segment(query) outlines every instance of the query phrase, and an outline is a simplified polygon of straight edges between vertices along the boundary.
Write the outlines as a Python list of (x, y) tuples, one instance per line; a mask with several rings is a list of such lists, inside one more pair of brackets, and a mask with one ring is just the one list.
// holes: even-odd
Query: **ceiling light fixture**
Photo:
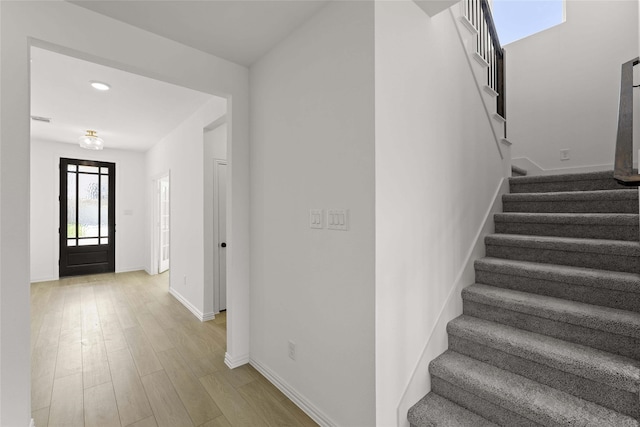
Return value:
[(91, 86), (95, 89), (101, 91), (107, 91), (112, 87), (108, 84), (103, 82), (97, 81), (90, 81)]
[(86, 130), (87, 134), (79, 138), (80, 147), (87, 149), (96, 150), (102, 150), (104, 147), (104, 141), (97, 136), (97, 131), (91, 130)]

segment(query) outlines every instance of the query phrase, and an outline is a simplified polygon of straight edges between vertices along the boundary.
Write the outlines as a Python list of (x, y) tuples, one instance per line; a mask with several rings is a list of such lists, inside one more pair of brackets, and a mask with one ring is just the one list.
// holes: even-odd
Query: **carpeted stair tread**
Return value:
[(547, 224), (571, 224), (592, 225), (596, 226), (603, 225), (637, 226), (639, 219), (639, 214), (612, 213), (535, 213), (512, 212), (508, 213), (498, 213), (494, 215), (494, 221), (499, 222), (532, 223)]
[(527, 176), (526, 178), (520, 178), (514, 179), (514, 182), (524, 183), (541, 182), (567, 182), (591, 180), (608, 179), (613, 179), (614, 173), (612, 169), (607, 171), (588, 172), (580, 173), (555, 174)]
[(601, 254), (614, 254), (624, 256), (635, 257), (640, 256), (640, 242), (634, 242), (615, 240), (574, 238), (562, 237), (518, 235), (502, 234), (492, 234), (485, 238), (486, 245), (499, 245), (504, 246), (533, 248), (545, 250), (549, 250), (596, 253)]
[(525, 169), (514, 165), (511, 166), (512, 174), (514, 177), (519, 176), (526, 176), (528, 173), (529, 172)]
[(447, 333), (474, 342), (478, 344), (491, 347), (512, 355), (551, 367), (555, 369), (575, 375), (622, 390), (636, 393), (640, 392), (640, 361), (635, 360), (585, 346), (523, 330), (478, 318), (463, 315), (449, 322), (447, 326)]
[(471, 301), (488, 306), (497, 307), (516, 312), (579, 326), (636, 339), (640, 338), (640, 313), (599, 306), (573, 301), (479, 284), (474, 284), (462, 290), (463, 301)]
[(485, 237), (486, 256), (507, 259), (599, 269), (632, 273), (640, 273), (640, 242), (632, 241), (546, 236), (537, 236), (513, 234), (494, 234)]
[(475, 261), (475, 270), (489, 271), (502, 274), (546, 280), (597, 288), (602, 288), (635, 293), (640, 293), (640, 274), (567, 266), (497, 258), (486, 257)]
[(430, 374), (487, 401), (542, 425), (600, 427), (610, 426), (623, 427), (639, 426), (638, 421), (614, 411), (528, 379), (451, 351), (447, 351), (430, 363)]
[(562, 192), (505, 194), (502, 197), (503, 212), (531, 212), (584, 213), (638, 213), (638, 190), (599, 190), (597, 191), (576, 191)]
[(535, 235), (542, 236), (573, 237), (599, 239), (610, 239), (630, 241), (639, 241), (639, 221), (638, 214), (620, 213), (601, 213), (597, 214), (587, 213), (540, 213), (510, 212), (494, 214), (495, 232), (501, 234)]
[(572, 174), (546, 175), (515, 177), (510, 178), (510, 193), (529, 192), (569, 191), (586, 191), (604, 189), (613, 189), (624, 188), (624, 186), (618, 183), (613, 177), (613, 171), (605, 171), (601, 172), (596, 172)]
[(570, 213), (574, 212), (583, 213), (638, 213), (638, 191), (633, 189), (612, 189), (608, 190), (580, 191), (534, 193), (520, 193), (504, 194), (502, 198), (504, 212), (547, 212)]
[(497, 425), (466, 409), (432, 392), (430, 392), (408, 411), (408, 419), (412, 427), (497, 427)]
[(538, 192), (530, 193), (512, 193), (504, 194), (502, 198), (512, 201), (545, 201), (566, 200), (570, 201), (589, 200), (627, 200), (629, 199), (638, 200), (637, 190), (631, 189), (617, 189), (613, 190), (597, 190), (577, 192), (575, 191), (539, 193)]

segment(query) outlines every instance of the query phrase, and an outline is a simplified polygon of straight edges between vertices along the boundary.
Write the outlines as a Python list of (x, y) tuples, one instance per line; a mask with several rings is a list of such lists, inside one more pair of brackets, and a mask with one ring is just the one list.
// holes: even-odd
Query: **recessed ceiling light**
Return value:
[(91, 86), (95, 89), (102, 91), (107, 91), (109, 90), (111, 86), (108, 84), (103, 82), (97, 81), (90, 81)]

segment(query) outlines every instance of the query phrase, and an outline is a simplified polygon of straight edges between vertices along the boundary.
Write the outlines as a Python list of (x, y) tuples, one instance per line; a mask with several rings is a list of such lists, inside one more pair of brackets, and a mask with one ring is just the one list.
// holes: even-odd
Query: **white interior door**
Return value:
[(159, 180), (159, 221), (160, 225), (159, 230), (159, 250), (160, 254), (159, 261), (159, 274), (169, 269), (170, 249), (170, 228), (169, 187), (169, 177), (167, 176)]
[(217, 273), (219, 294), (218, 292), (219, 310), (226, 310), (227, 305), (226, 296), (226, 247), (228, 243), (226, 239), (226, 199), (227, 177), (227, 167), (226, 163), (220, 162), (215, 163), (215, 190), (214, 199), (216, 220), (213, 225), (217, 228), (218, 244), (218, 269)]

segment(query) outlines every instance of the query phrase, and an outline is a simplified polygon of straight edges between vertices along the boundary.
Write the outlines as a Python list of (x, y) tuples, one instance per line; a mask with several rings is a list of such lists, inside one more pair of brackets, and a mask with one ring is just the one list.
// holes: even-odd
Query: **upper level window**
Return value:
[(565, 21), (565, 7), (564, 0), (492, 0), (492, 11), (500, 42), (503, 46), (507, 44), (531, 35), (562, 23)]

